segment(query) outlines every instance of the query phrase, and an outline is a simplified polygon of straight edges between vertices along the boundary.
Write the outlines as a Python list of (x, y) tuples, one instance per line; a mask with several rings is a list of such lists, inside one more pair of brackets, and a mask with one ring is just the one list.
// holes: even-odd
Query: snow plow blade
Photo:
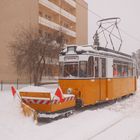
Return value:
[(31, 114), (31, 112), (37, 112), (43, 114), (54, 114), (56, 112), (61, 112), (61, 111), (70, 109), (74, 107), (75, 107), (75, 96), (72, 94), (63, 94), (63, 103), (61, 100), (61, 103), (59, 98), (54, 96), (54, 93), (50, 93), (54, 91), (50, 91), (46, 89), (48, 88), (40, 87), (35, 87), (31, 86), (33, 87), (29, 87), (21, 89), (19, 92), (21, 99), (22, 103), (22, 107), (26, 115), (27, 116)]

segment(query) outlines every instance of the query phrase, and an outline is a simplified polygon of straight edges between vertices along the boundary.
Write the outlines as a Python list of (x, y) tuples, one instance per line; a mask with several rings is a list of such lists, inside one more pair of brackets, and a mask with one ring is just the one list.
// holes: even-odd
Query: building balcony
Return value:
[[(72, 21), (72, 22), (76, 22), (76, 17), (73, 15), (69, 13), (60, 7), (59, 7), (53, 3), (47, 0), (39, 0), (39, 3), (48, 8), (59, 14)], [(69, 0), (67, 1), (71, 1), (73, 0)]]
[(43, 25), (55, 30), (60, 31), (60, 30), (64, 33), (72, 37), (76, 38), (76, 32), (70, 30), (60, 25), (46, 19), (42, 17), (39, 17), (39, 24)]
[(76, 8), (76, 2), (73, 0), (65, 0), (68, 4), (75, 8)]

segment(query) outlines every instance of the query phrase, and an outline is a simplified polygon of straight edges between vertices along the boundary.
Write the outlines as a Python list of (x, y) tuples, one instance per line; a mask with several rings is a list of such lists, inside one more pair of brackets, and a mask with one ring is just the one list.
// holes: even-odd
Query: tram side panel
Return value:
[(136, 85), (135, 78), (133, 77), (130, 77), (126, 78), (116, 78), (108, 79), (107, 82), (107, 98), (110, 100), (122, 97), (123, 96), (128, 95), (135, 92), (136, 90)]
[(80, 79), (82, 80), (75, 79), (71, 80), (69, 79), (59, 80), (60, 87), (62, 88), (63, 93), (67, 93), (68, 88), (70, 88), (72, 89), (72, 93), (76, 96), (77, 99), (81, 99), (83, 106), (84, 106), (97, 103), (98, 101), (111, 100), (116, 99), (121, 97), (135, 92), (136, 90), (135, 78), (133, 77), (129, 77), (125, 78), (112, 78), (94, 79), (90, 80)]
[(134, 93), (136, 91), (137, 87), (136, 83), (137, 85), (136, 79), (137, 81), (136, 77), (129, 77), (131, 78), (127, 78), (129, 79), (128, 82), (129, 82), (128, 85), (129, 89), (128, 87), (129, 91), (129, 93)]
[(93, 80), (86, 80), (88, 81), (84, 84), (86, 85), (86, 83), (88, 84), (87, 87), (85, 86), (85, 92), (83, 92), (83, 97), (84, 105), (87, 105), (94, 104), (100, 100), (100, 93), (99, 95), (100, 91), (100, 80), (99, 79), (95, 79)]
[[(110, 59), (112, 58), (107, 58), (107, 63), (106, 67), (107, 71), (107, 84), (106, 82), (107, 90), (107, 95), (106, 99), (110, 100), (122, 97), (123, 96), (133, 93), (136, 91), (136, 77), (134, 76), (128, 76), (128, 75), (124, 77), (123, 75), (122, 77), (118, 75), (116, 77), (116, 70), (119, 70), (115, 68), (117, 67), (114, 67), (114, 64), (116, 60)], [(126, 64), (122, 61), (121, 60), (119, 65), (120, 65), (124, 63), (124, 64)], [(127, 65), (129, 64), (127, 63), (126, 63)], [(114, 75), (115, 73), (115, 77)]]
[(92, 104), (94, 104), (99, 101), (101, 97), (100, 96), (100, 81), (99, 79), (87, 80), (83, 79), (85, 80), (80, 79), (82, 80), (78, 79), (80, 80), (77, 79), (77, 80), (72, 79), (74, 80), (68, 80), (64, 79), (66, 80), (59, 80), (59, 83), (61, 88), (63, 92), (63, 93), (67, 93), (67, 89), (70, 88), (73, 90), (73, 95), (74, 93), (77, 99), (81, 99), (82, 102), (84, 106)]
[(99, 95), (100, 93), (100, 99), (98, 100), (103, 101), (105, 101), (107, 98), (107, 82), (106, 78), (102, 78), (104, 79), (100, 79), (100, 90)]
[(118, 78), (111, 78), (113, 79), (108, 79), (107, 82), (107, 90), (108, 88), (107, 92), (108, 98), (107, 96), (108, 100), (110, 100), (115, 99), (127, 94), (127, 93), (126, 89), (127, 91), (126, 87), (127, 88), (125, 84), (124, 79)]

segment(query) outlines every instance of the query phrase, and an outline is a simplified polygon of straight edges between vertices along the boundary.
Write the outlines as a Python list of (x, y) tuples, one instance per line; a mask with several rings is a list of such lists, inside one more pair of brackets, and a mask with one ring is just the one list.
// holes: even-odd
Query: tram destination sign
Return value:
[(79, 59), (79, 57), (77, 56), (65, 56), (64, 59), (64, 61), (78, 61)]

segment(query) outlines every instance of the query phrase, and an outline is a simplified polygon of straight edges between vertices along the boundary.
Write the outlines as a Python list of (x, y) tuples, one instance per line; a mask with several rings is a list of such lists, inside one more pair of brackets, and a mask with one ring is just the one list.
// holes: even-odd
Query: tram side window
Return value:
[(133, 76), (137, 76), (136, 66), (137, 65), (133, 64), (134, 68), (133, 66)]
[(122, 76), (126, 77), (127, 75), (128, 77), (128, 66), (127, 65), (123, 65), (122, 68)]
[(118, 76), (117, 65), (118, 64), (114, 64), (113, 67), (113, 76), (116, 77)]
[(94, 60), (93, 56), (90, 56), (88, 62), (88, 77), (93, 77), (94, 73)]
[(95, 60), (94, 64), (95, 68), (95, 77), (99, 77), (99, 58), (96, 57)]
[(101, 58), (101, 63), (102, 67), (101, 71), (102, 69), (102, 77), (106, 77), (106, 59), (105, 58)]
[(119, 77), (122, 76), (122, 66), (123, 65), (119, 64), (117, 66), (118, 75)]
[(87, 77), (87, 62), (85, 61), (80, 61), (79, 72), (79, 77)]
[(119, 61), (115, 61), (113, 65), (113, 76), (116, 77), (125, 77), (130, 75), (129, 72), (128, 68), (129, 70), (128, 63), (127, 62)]
[(133, 76), (133, 64), (129, 63), (128, 66), (128, 76)]
[(59, 76), (62, 77), (63, 75), (63, 62), (60, 62), (59, 65)]

